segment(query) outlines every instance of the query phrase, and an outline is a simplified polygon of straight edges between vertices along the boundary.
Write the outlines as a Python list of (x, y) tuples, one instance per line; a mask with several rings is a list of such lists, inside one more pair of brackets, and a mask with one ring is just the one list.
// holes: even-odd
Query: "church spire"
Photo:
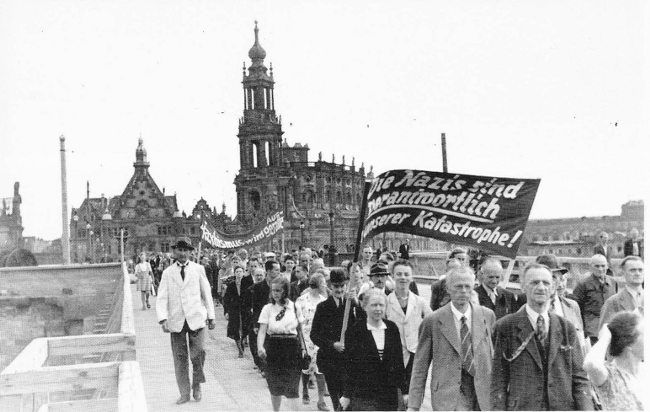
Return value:
[(147, 168), (149, 167), (149, 163), (147, 160), (147, 153), (145, 148), (144, 147), (143, 143), (143, 139), (140, 137), (138, 141), (138, 146), (136, 150), (136, 162), (134, 163), (134, 167), (139, 168)]

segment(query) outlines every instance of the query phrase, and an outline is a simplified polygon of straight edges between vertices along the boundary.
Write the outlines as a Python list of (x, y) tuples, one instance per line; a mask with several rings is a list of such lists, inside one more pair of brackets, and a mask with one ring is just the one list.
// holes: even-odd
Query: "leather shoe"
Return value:
[(177, 406), (178, 405), (186, 403), (190, 401), (190, 399), (189, 395), (182, 395), (176, 402)]
[(200, 386), (193, 388), (193, 396), (195, 400), (195, 401), (199, 402), (202, 398), (202, 394)]

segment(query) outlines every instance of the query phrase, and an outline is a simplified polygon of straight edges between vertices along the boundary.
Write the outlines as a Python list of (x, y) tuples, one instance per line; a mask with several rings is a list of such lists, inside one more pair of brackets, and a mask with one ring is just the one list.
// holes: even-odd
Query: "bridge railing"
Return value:
[[(432, 283), (438, 280), (445, 272), (445, 265), (448, 252), (416, 252), (412, 254), (411, 260), (414, 264), (415, 268), (415, 277), (418, 282), (427, 283)], [(568, 283), (567, 288), (571, 290), (575, 287), (576, 283), (584, 277), (590, 270), (590, 257), (566, 257), (558, 256), (559, 264), (569, 269), (568, 276)], [(503, 285), (511, 289), (519, 289), (519, 274), (528, 263), (534, 262), (536, 256), (516, 256), (515, 262), (511, 271), (503, 281)], [(611, 258), (611, 270), (619, 282), (621, 258)], [(508, 257), (496, 256), (502, 262), (502, 266), (507, 269), (511, 261)]]
[(121, 273), (106, 313), (107, 320), (103, 326), (101, 322), (95, 324), (94, 334), (90, 335), (39, 338), (32, 340), (14, 360), (0, 374), (0, 403), (3, 411), (90, 411), (94, 410), (129, 411), (146, 411), (147, 407), (139, 365), (136, 361), (135, 334), (130, 283), (130, 277), (124, 263), (119, 269)]

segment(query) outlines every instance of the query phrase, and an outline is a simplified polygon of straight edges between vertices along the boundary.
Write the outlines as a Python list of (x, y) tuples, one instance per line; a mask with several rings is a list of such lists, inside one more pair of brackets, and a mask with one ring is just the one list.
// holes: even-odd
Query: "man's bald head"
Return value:
[(503, 267), (501, 263), (498, 259), (490, 257), (486, 259), (480, 269), (479, 273), (479, 277), (482, 284), (489, 288), (493, 290), (497, 287), (499, 282), (502, 280), (503, 272)]
[(608, 265), (606, 258), (600, 254), (595, 254), (590, 260), (590, 264), (592, 269), (592, 273), (597, 277), (601, 279), (604, 277), (607, 271)]

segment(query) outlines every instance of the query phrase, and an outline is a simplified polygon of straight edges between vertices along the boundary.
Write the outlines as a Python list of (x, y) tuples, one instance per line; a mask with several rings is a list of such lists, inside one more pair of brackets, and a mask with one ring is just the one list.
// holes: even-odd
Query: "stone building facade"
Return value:
[(547, 253), (551, 253), (559, 256), (574, 257), (589, 257), (593, 255), (594, 246), (598, 244), (598, 236), (601, 231), (609, 233), (609, 240), (608, 245), (612, 247), (612, 257), (623, 257), (623, 244), (631, 229), (636, 228), (643, 238), (644, 224), (644, 200), (636, 200), (622, 204), (620, 216), (609, 216), (587, 217), (556, 219), (544, 219), (530, 220), (527, 225), (522, 245), (519, 252), (520, 255), (535, 256)]
[[(234, 228), (245, 228), (256, 224), (274, 211), (283, 211), (285, 218), (284, 242), (286, 251), (296, 248), (301, 244), (314, 247), (332, 244), (340, 251), (345, 251), (354, 246), (365, 178), (372, 177), (372, 173), (367, 174), (363, 165), (356, 167), (354, 157), (348, 166), (344, 156), (339, 164), (332, 155), (332, 162), (324, 161), (321, 153), (316, 161), (309, 161), (309, 146), (296, 143), (291, 147), (283, 138), (281, 117), (276, 115), (273, 69), (268, 70), (264, 63), (266, 53), (259, 43), (257, 23), (254, 30), (255, 42), (248, 54), (252, 62), (247, 71), (245, 67), (243, 74), (244, 108), (243, 115), (239, 120), (240, 169), (234, 181), (237, 194), (237, 215), (236, 220), (222, 229), (229, 233)], [(274, 249), (281, 249), (281, 239), (277, 236), (268, 246)]]
[[(136, 257), (141, 251), (158, 252), (169, 252), (171, 245), (178, 236), (189, 236), (198, 240), (200, 221), (195, 215), (188, 216), (178, 210), (176, 195), (165, 195), (165, 189), (161, 190), (149, 172), (150, 165), (147, 159), (147, 152), (140, 137), (137, 148), (133, 175), (120, 196), (91, 198), (88, 184), (86, 198), (78, 208), (73, 208), (70, 222), (71, 258), (72, 262), (97, 262), (118, 260), (121, 253), (121, 234), (123, 229), (125, 259)], [(205, 214), (210, 217), (213, 212), (202, 198), (196, 206), (207, 208)]]
[(22, 201), (19, 191), (20, 186), (19, 182), (15, 182), (13, 197), (2, 198), (0, 206), (0, 255), (8, 253), (17, 248), (23, 247), (23, 233), (22, 218), (20, 208)]

